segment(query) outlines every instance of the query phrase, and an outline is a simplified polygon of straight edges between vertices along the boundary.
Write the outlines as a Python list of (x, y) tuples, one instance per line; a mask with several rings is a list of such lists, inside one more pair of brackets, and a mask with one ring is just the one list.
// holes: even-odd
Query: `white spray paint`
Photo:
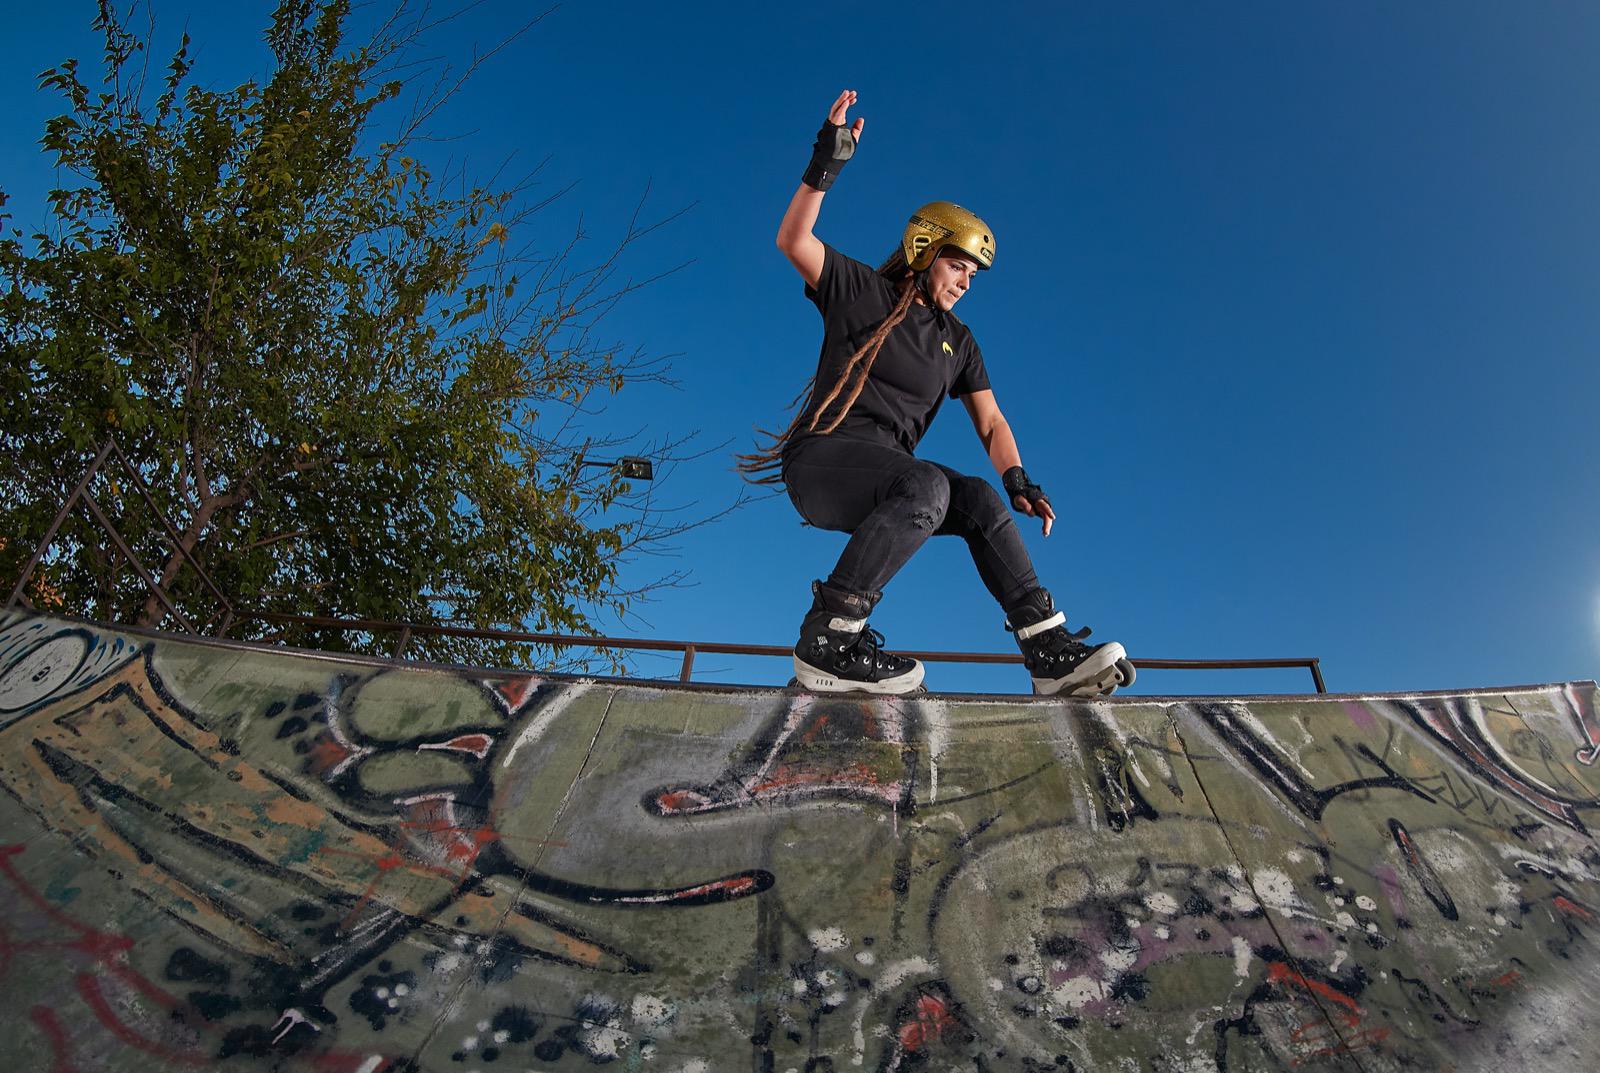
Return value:
[(864, 1063), (866, 1046), (864, 1022), (876, 996), (896, 991), (906, 980), (918, 975), (937, 975), (937, 966), (925, 958), (915, 957), (886, 964), (871, 987), (862, 991), (852, 1019), (852, 1033), (853, 1051), (850, 1064), (860, 1066)]
[(1168, 916), (1174, 916), (1178, 911), (1179, 905), (1175, 898), (1169, 894), (1162, 892), (1152, 892), (1144, 896), (1142, 900), (1145, 906), (1153, 912)]
[(1234, 971), (1237, 978), (1244, 979), (1248, 978), (1250, 971), (1250, 963), (1252, 959), (1252, 951), (1249, 941), (1242, 936), (1234, 936), (1231, 941), (1234, 960)]
[[(1281, 755), (1289, 758), (1294, 765), (1307, 780), (1314, 780), (1313, 774), (1299, 759), (1298, 750), (1289, 748), (1275, 737), (1258, 717), (1249, 709), (1241, 705), (1230, 705), (1230, 714), (1235, 721), (1248, 727), (1253, 734), (1263, 742), (1272, 747)], [(1304, 743), (1310, 744), (1314, 741), (1308, 734)]]
[(924, 716), (930, 773), (929, 803), (937, 802), (939, 789), (939, 767), (950, 741), (950, 719), (947, 705), (941, 700), (923, 700), (920, 707)]
[(850, 945), (849, 940), (840, 927), (815, 928), (808, 933), (808, 939), (812, 946), (820, 951), (835, 951), (843, 949)]
[(631, 1016), (635, 1022), (654, 1027), (658, 1027), (668, 1024), (675, 1016), (674, 1007), (664, 998), (656, 995), (640, 994), (634, 998), (631, 1007)]
[(569, 685), (540, 708), (536, 715), (518, 735), (507, 750), (501, 764), (503, 770), (510, 767), (518, 751), (539, 739), (554, 721), (571, 703), (585, 692), (585, 683), (580, 680)]
[(1086, 975), (1079, 975), (1064, 981), (1051, 991), (1050, 997), (1053, 1002), (1079, 1010), (1093, 1002), (1102, 1000), (1108, 996), (1108, 990), (1102, 981)]
[(1263, 868), (1254, 873), (1252, 886), (1261, 904), (1286, 916), (1293, 916), (1304, 911), (1298, 898), (1293, 880), (1283, 871), (1272, 868)]

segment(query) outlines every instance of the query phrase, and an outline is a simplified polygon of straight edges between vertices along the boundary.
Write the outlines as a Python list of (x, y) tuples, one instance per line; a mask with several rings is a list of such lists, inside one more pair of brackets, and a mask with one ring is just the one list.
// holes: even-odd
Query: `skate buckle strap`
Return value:
[(1028, 626), (1016, 628), (1015, 635), (1019, 641), (1027, 639), (1055, 627), (1064, 626), (1066, 619), (1064, 613), (1058, 612), (1050, 617), (1038, 623)]
[(828, 629), (839, 632), (858, 633), (863, 629), (866, 623), (867, 619), (853, 619), (835, 616), (829, 621)]

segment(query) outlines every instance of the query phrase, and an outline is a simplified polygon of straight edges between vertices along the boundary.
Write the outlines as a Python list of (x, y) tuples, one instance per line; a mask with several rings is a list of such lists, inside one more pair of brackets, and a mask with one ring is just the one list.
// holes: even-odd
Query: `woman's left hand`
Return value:
[(1009, 467), (1002, 475), (1002, 484), (1014, 509), (1031, 517), (1042, 518), (1044, 536), (1048, 537), (1054, 522), (1055, 514), (1048, 498), (1041, 487), (1032, 481), (1020, 465)]
[(1044, 537), (1049, 537), (1055, 518), (1055, 514), (1049, 500), (1041, 493), (1037, 499), (1029, 500), (1020, 495), (1013, 497), (1013, 506), (1018, 511), (1032, 517), (1042, 518), (1042, 533)]

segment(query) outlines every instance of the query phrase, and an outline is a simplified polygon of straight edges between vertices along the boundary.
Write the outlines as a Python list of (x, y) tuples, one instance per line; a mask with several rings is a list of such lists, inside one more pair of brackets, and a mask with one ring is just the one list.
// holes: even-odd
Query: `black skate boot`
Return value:
[(794, 650), (795, 680), (806, 689), (822, 692), (861, 691), (882, 694), (903, 694), (914, 690), (921, 684), (925, 670), (920, 661), (882, 652), (883, 636), (865, 624), (881, 593), (860, 594), (838, 589), (819, 581), (813, 583), (814, 603), (801, 625), (800, 638)]
[(1091, 632), (1087, 627), (1070, 633), (1065, 629), (1065, 615), (1055, 611), (1051, 597), (1044, 589), (1033, 591), (1022, 603), (1007, 611), (1006, 629), (1015, 634), (1031, 676), (1035, 694), (1091, 695), (1109, 694), (1119, 686), (1131, 684), (1134, 679), (1134, 670), (1122, 646), (1115, 642), (1087, 646), (1083, 640)]

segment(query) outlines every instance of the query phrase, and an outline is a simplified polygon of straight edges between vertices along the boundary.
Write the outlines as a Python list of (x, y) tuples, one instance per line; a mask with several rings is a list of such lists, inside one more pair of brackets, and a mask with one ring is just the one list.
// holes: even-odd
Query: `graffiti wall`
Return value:
[(0, 620), (0, 1068), (21, 1073), (219, 1069), (376, 1073), (403, 1070), (910, 1071), (1580, 1070), (1596, 1064), (1600, 858), (1591, 829), (1600, 797), (1600, 726), (1594, 683), (1449, 695), (1260, 699), (821, 698), (784, 690), (721, 690), (420, 669), (130, 635), (46, 618)]

